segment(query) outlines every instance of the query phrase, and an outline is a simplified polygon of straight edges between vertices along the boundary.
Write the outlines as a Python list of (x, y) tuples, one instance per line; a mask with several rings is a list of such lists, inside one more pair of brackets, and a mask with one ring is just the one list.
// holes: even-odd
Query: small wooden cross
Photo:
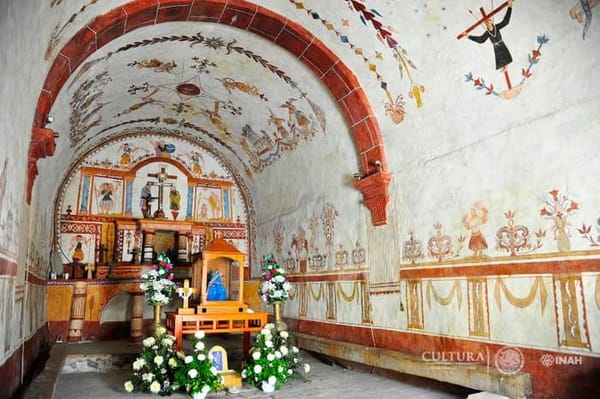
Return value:
[(183, 299), (183, 309), (187, 309), (189, 306), (189, 297), (197, 291), (197, 289), (189, 286), (189, 280), (185, 278), (184, 282), (184, 286), (182, 287), (177, 288), (177, 292), (179, 296), (179, 297)]
[(470, 32), (482, 24), (486, 20), (490, 18), (496, 14), (508, 5), (508, 1), (506, 1), (488, 13), (486, 13), (483, 7), (480, 7), (480, 12), (483, 17), (470, 26), (463, 32), (460, 33), (457, 37), (459, 40), (464, 37), (465, 37), (464, 33), (468, 33)]
[(95, 265), (91, 263), (87, 263), (89, 264), (86, 264), (85, 269), (87, 272), (87, 279), (93, 279), (93, 273), (95, 270)]

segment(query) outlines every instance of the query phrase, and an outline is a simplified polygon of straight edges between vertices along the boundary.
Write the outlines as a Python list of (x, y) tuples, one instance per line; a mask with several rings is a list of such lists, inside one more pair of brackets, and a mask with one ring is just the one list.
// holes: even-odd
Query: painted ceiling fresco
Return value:
[(324, 110), (312, 97), (321, 97), (323, 89), (316, 80), (294, 66), (290, 57), (274, 56), (281, 49), (269, 49), (269, 55), (262, 53), (258, 37), (242, 38), (232, 29), (212, 24), (193, 23), (171, 23), (155, 28), (143, 28), (121, 38), (91, 57), (81, 66), (67, 86), (66, 93), (56, 101), (54, 114), (61, 115), (58, 110), (68, 109), (70, 116), (60, 116), (52, 127), (63, 134), (71, 151), (83, 154), (103, 140), (108, 140), (113, 132), (129, 129), (173, 129), (195, 137), (207, 147), (214, 147), (249, 177), (259, 173), (282, 157), (286, 152), (295, 150), (304, 143), (327, 132), (327, 118)]

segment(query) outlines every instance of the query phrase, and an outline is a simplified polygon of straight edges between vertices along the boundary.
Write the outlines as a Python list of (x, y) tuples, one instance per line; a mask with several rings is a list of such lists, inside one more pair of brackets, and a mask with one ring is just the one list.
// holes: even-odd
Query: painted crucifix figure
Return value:
[(162, 208), (164, 195), (164, 187), (173, 187), (173, 183), (167, 182), (167, 179), (177, 179), (177, 175), (169, 175), (164, 167), (161, 167), (159, 173), (151, 173), (147, 176), (155, 178), (159, 181), (153, 182), (148, 182), (149, 185), (158, 187), (158, 201), (157, 210), (153, 213), (154, 218), (164, 218), (165, 214)]
[[(513, 0), (507, 0), (499, 6), (488, 13), (482, 7), (480, 8), (481, 18), (463, 32), (457, 36), (457, 40), (465, 37), (477, 43), (483, 43), (489, 39), (493, 46), (496, 65), (496, 69), (501, 71), (504, 75), (508, 89), (511, 90), (512, 86), (507, 67), (512, 61), (512, 57), (509, 50), (504, 42), (500, 31), (509, 24), (512, 11), (512, 4)], [(494, 25), (493, 16), (505, 8), (507, 7), (506, 13), (500, 23)], [(468, 34), (482, 24), (485, 26), (486, 30), (482, 35), (478, 36)]]

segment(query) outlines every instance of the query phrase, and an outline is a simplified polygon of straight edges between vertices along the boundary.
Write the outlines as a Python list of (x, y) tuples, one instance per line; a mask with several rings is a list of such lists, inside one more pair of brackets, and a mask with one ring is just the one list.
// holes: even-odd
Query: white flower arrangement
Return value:
[(175, 383), (176, 389), (192, 394), (200, 392), (205, 393), (219, 389), (223, 383), (222, 378), (217, 369), (213, 366), (212, 361), (209, 357), (203, 340), (205, 336), (204, 331), (200, 330), (195, 332), (192, 342), (193, 352), (189, 356), (182, 352), (179, 355), (183, 362), (182, 366), (175, 371)]
[(265, 256), (266, 263), (265, 268), (262, 274), (263, 280), (260, 286), (258, 293), (260, 297), (264, 302), (271, 303), (279, 301), (284, 302), (288, 301), (291, 285), (286, 279), (285, 272), (278, 264), (271, 253)]
[[(299, 375), (296, 371), (302, 363), (301, 362), (299, 349), (294, 345), (292, 335), (286, 331), (277, 331), (273, 323), (268, 323), (256, 337), (255, 344), (250, 352), (250, 360), (242, 371), (242, 378), (260, 389), (267, 391), (269, 388), (278, 389), (291, 378)], [(310, 371), (310, 364), (305, 363), (302, 368), (306, 374)]]
[(170, 262), (169, 258), (162, 254), (158, 255), (158, 264), (153, 265), (153, 269), (142, 273), (141, 277), (143, 281), (140, 285), (140, 289), (144, 292), (148, 304), (161, 304), (165, 305), (169, 304), (176, 288), (173, 280), (174, 274), (172, 271), (173, 267)]
[(132, 364), (133, 372), (132, 378), (124, 383), (124, 387), (127, 392), (140, 391), (163, 395), (167, 395), (173, 393), (173, 380), (175, 372), (180, 363), (177, 360), (177, 355), (173, 347), (175, 341), (174, 337), (167, 335), (165, 327), (159, 327), (156, 332), (156, 337), (148, 337), (142, 341), (143, 348), (140, 354)]

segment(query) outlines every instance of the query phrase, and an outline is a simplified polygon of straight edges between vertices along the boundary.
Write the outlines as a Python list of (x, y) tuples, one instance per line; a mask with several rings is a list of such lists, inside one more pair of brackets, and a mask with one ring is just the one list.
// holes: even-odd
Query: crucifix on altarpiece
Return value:
[[(173, 187), (175, 184), (167, 182), (167, 179), (177, 179), (177, 176), (168, 174), (163, 166), (158, 173), (152, 173), (148, 174), (148, 177), (152, 177), (157, 179), (157, 181), (149, 181), (145, 184), (148, 189), (148, 193), (146, 193), (146, 210), (143, 209), (144, 217), (150, 217), (151, 212), (149, 202), (154, 199), (158, 199), (157, 209), (152, 216), (155, 218), (160, 219), (165, 217), (165, 213), (164, 213), (163, 209), (164, 187)], [(158, 186), (158, 197), (153, 197), (149, 191), (151, 186)]]

